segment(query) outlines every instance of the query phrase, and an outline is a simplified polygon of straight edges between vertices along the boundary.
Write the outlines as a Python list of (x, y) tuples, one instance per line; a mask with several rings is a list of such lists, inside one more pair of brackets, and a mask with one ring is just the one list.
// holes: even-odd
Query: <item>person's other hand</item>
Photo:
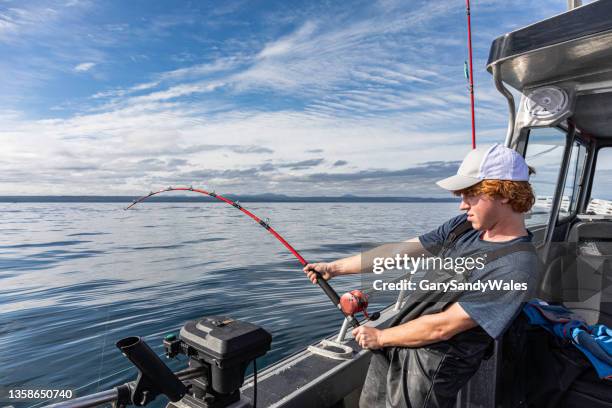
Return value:
[(307, 276), (309, 280), (311, 280), (313, 284), (317, 283), (317, 273), (326, 281), (331, 279), (335, 274), (333, 270), (334, 269), (331, 263), (327, 263), (321, 262), (323, 263), (317, 263), (307, 264), (303, 269)]
[(383, 346), (381, 339), (382, 330), (377, 329), (373, 327), (361, 326), (357, 328), (353, 329), (352, 333), (356, 341), (361, 347), (373, 350), (382, 348)]

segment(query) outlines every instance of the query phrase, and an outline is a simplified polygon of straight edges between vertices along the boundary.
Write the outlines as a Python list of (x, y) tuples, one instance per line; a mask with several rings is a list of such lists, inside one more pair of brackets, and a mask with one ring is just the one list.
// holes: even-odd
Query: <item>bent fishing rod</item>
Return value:
[[(337, 309), (341, 311), (344, 316), (353, 327), (360, 327), (358, 320), (353, 316), (358, 312), (363, 312), (365, 316), (371, 320), (376, 320), (380, 314), (377, 312), (368, 317), (367, 308), (368, 304), (367, 295), (357, 289), (345, 294), (341, 297), (319, 273), (315, 271), (317, 278), (317, 283), (325, 293)], [(246, 209), (238, 202), (211, 191), (191, 187), (170, 187), (152, 192), (133, 201), (125, 210), (128, 210), (139, 203), (144, 201), (155, 195), (173, 191), (187, 191), (202, 194), (216, 199), (232, 206), (248, 216), (264, 228), (286, 247), (299, 262), (302, 266), (306, 266), (308, 263), (293, 246), (288, 243), (274, 228), (270, 226), (269, 221), (262, 219), (250, 211)]]

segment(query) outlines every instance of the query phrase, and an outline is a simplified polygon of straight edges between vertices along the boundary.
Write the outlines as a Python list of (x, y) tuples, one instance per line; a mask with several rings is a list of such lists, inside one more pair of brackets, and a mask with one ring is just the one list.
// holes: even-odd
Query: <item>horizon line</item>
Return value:
[[(455, 202), (459, 199), (451, 197), (428, 197), (406, 196), (360, 196), (352, 195), (330, 196), (293, 196), (281, 194), (265, 193), (261, 194), (223, 194), (227, 197), (245, 202)], [(131, 202), (135, 199), (142, 197), (142, 195), (0, 195), (0, 202), (113, 202)], [(152, 197), (146, 201), (169, 202), (215, 202), (215, 198), (203, 196), (193, 196), (180, 195), (176, 196)]]

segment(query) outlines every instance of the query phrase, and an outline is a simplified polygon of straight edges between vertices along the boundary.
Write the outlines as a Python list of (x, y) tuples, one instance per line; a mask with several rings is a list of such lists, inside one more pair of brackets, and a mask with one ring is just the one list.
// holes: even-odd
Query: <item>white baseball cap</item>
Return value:
[(454, 191), (461, 190), (472, 186), (485, 179), (494, 180), (529, 181), (529, 169), (523, 157), (514, 150), (503, 146), (499, 144), (492, 145), (494, 146), (477, 148), (472, 150), (467, 154), (458, 170), (456, 175), (440, 180), (435, 184), (447, 190)]

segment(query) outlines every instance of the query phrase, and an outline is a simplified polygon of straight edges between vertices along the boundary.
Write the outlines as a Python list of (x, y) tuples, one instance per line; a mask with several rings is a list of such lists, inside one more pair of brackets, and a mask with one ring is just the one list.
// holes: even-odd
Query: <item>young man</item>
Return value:
[[(518, 152), (500, 145), (490, 147), (472, 150), (464, 159), (456, 175), (437, 182), (439, 186), (461, 197), (460, 209), (466, 213), (451, 219), (435, 230), (408, 241), (410, 248), (403, 251), (409, 256), (437, 256), (449, 259), (482, 256), (489, 258), (482, 268), (473, 270), (462, 277), (469, 282), (487, 282), (500, 281), (523, 284), (520, 290), (466, 291), (444, 298), (434, 294), (410, 295), (393, 326), (386, 329), (362, 326), (352, 331), (361, 347), (380, 351), (373, 354), (360, 401), (360, 407), (453, 407), (457, 393), (476, 371), (492, 342), (506, 331), (520, 311), (524, 302), (533, 297), (538, 283), (538, 260), (531, 244), (532, 234), (525, 228), (524, 215), (535, 201), (529, 181), (530, 169)], [(340, 275), (359, 273), (363, 267), (361, 254), (329, 263), (308, 264), (303, 270), (315, 284), (318, 275), (327, 280)]]

